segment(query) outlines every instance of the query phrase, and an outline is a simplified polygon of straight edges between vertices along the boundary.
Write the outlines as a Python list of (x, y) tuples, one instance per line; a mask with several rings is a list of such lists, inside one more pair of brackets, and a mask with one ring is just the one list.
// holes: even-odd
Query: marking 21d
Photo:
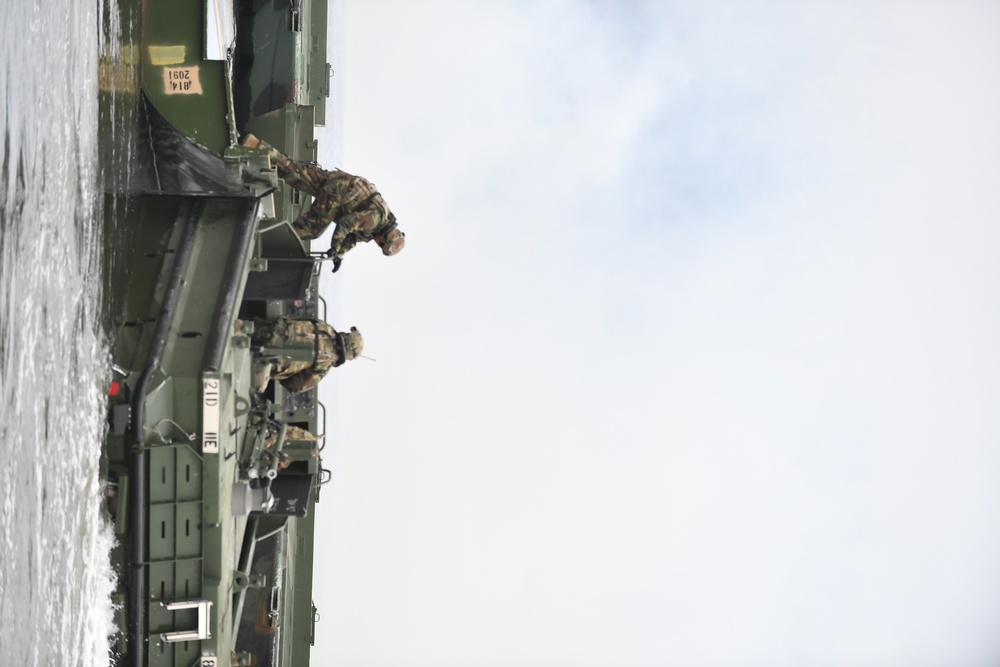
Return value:
[(202, 423), (202, 452), (208, 454), (218, 454), (220, 445), (219, 440), (221, 400), (221, 379), (216, 377), (203, 377)]

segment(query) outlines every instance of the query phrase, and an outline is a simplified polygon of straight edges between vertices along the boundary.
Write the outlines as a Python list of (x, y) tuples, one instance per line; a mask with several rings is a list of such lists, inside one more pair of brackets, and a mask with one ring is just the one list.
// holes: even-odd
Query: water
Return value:
[[(105, 391), (110, 377), (109, 346), (102, 322), (108, 301), (102, 287), (116, 262), (102, 247), (116, 216), (103, 215), (105, 187), (121, 194), (128, 190), (128, 168), (121, 168), (130, 149), (128, 132), (105, 132), (106, 142), (100, 142), (101, 95), (104, 99), (105, 128), (130, 105), (128, 92), (128, 50), (121, 47), (121, 19), (112, 0), (97, 2), (6, 0), (0, 3), (0, 227), (0, 453), (7, 469), (0, 521), (0, 651), (5, 665), (94, 667), (109, 664), (108, 634), (113, 631), (112, 580), (108, 554), (114, 539), (102, 515), (100, 452), (105, 423)], [(112, 212), (127, 205), (127, 197), (120, 194), (110, 199)]]

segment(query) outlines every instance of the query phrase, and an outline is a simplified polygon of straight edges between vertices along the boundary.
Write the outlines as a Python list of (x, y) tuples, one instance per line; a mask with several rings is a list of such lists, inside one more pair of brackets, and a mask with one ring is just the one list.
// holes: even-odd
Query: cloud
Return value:
[(346, 6), (343, 166), (377, 181), (409, 234), (407, 252), (388, 260), (367, 246), (353, 250), (329, 287), (334, 323), (359, 325), (377, 363), (349, 363), (323, 386), (335, 415), (328, 458), (335, 480), (321, 516), (332, 557), (319, 579), (341, 663), (362, 665), (861, 664), (992, 664), (997, 604), (996, 492), (987, 472), (1000, 464), (993, 407), (1000, 398), (997, 297), (997, 164), (996, 9), (978, 4), (835, 5), (634, 3), (560, 2), (537, 3), (369, 3)]

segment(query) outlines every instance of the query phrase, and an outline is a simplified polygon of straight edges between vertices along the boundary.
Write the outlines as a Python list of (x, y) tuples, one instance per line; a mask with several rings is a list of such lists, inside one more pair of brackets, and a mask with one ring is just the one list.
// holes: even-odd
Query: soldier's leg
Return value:
[(336, 208), (336, 203), (330, 195), (324, 192), (315, 197), (309, 209), (301, 214), (297, 219), (291, 223), (300, 238), (308, 240), (312, 240), (321, 236), (333, 221)]
[(288, 321), (284, 318), (279, 318), (276, 320), (270, 320), (262, 318), (254, 318), (254, 332), (251, 338), (252, 345), (259, 347), (281, 347), (288, 341)]
[(298, 162), (280, 153), (275, 162), (277, 167), (278, 175), (290, 186), (315, 197), (320, 196), (323, 192), (323, 186), (330, 173), (315, 164)]
[(262, 318), (253, 318), (254, 330), (251, 336), (251, 344), (256, 347), (267, 346), (270, 338), (273, 332), (274, 325), (273, 321)]

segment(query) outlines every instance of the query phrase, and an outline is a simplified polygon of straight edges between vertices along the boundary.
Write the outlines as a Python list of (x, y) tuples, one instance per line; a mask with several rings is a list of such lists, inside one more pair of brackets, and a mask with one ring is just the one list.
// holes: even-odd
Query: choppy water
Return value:
[(109, 380), (109, 351), (101, 323), (104, 277), (110, 263), (103, 251), (106, 221), (102, 213), (104, 183), (121, 183), (121, 176), (103, 168), (107, 155), (99, 140), (99, 58), (124, 63), (119, 41), (120, 21), (112, 1), (6, 0), (0, 3), (0, 283), (0, 453), (6, 469), (0, 523), (0, 665), (93, 667), (108, 664), (108, 636), (113, 627), (109, 552), (113, 537), (101, 514), (102, 490), (99, 463), (105, 411), (104, 388)]

